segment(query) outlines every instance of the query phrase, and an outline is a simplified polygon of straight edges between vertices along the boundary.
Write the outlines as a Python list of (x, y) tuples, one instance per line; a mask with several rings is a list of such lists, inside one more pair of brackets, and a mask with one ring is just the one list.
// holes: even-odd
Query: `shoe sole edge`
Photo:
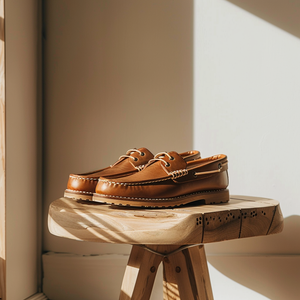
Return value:
[(169, 198), (136, 198), (116, 196), (104, 195), (93, 193), (92, 201), (110, 204), (126, 206), (141, 207), (173, 207), (180, 206), (191, 203), (197, 201), (204, 201), (205, 205), (212, 204), (216, 204), (225, 203), (229, 201), (229, 192), (229, 189), (219, 190), (206, 191), (190, 194)]
[(86, 200), (92, 200), (93, 194), (88, 192), (71, 190), (66, 189), (64, 193), (64, 197), (71, 198), (71, 199)]

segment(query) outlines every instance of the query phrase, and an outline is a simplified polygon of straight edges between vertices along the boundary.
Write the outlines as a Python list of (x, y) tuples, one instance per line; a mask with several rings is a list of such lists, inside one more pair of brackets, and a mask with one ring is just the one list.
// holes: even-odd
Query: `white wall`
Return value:
[[(222, 0), (195, 0), (195, 26), (194, 39), (195, 43), (194, 102), (194, 147), (201, 149), (204, 156), (219, 153), (227, 153), (229, 160), (230, 192), (234, 194), (241, 194), (273, 198), (280, 201), (285, 220), (285, 228), (282, 234), (266, 237), (206, 245), (210, 263), (226, 276), (212, 277), (212, 282), (218, 284), (219, 299), (237, 299), (229, 291), (237, 288), (244, 294), (243, 299), (250, 299), (250, 288), (258, 293), (254, 299), (298, 299), (300, 291), (296, 279), (300, 277), (299, 267), (300, 243), (299, 232), (300, 228), (299, 175), (296, 159), (300, 151), (299, 131), (300, 127), (299, 113), (300, 109), (300, 21), (294, 18), (296, 12), (300, 13), (300, 7), (287, 1), (233, 1), (238, 5)], [(230, 286), (226, 277), (235, 280)], [(246, 278), (240, 275), (244, 273)]]

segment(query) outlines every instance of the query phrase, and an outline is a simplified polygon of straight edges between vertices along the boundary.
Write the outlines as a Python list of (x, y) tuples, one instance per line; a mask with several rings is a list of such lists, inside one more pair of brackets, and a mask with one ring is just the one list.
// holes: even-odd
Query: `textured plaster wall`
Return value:
[[(206, 245), (210, 263), (223, 274), (234, 281), (230, 284), (222, 277), (215, 281), (219, 292), (226, 295), (224, 299), (231, 299), (231, 291), (237, 288), (244, 293), (243, 300), (251, 292), (247, 287), (259, 293), (254, 299), (298, 299), (300, 291), (296, 279), (300, 277), (299, 266), (300, 245), (299, 232), (300, 227), (299, 176), (295, 160), (300, 150), (299, 130), (300, 124), (298, 113), (300, 109), (300, 20), (294, 16), (300, 13), (300, 1), (293, 1), (201, 0), (195, 0), (195, 19), (194, 46), (195, 51), (194, 68), (194, 148), (201, 148), (204, 156), (222, 152), (229, 156), (230, 193), (272, 198), (280, 201), (285, 221), (285, 228), (282, 234), (266, 237)], [(239, 283), (246, 287), (241, 290)]]

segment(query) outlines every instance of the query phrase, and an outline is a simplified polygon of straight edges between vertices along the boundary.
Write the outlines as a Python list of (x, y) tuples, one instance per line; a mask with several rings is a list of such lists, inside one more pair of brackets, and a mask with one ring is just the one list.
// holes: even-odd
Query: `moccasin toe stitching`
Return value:
[[(107, 198), (114, 199), (117, 204), (137, 206), (146, 206), (150, 205), (159, 206), (175, 206), (182, 205), (199, 200), (203, 200), (206, 204), (227, 202), (229, 199), (229, 193), (227, 189), (228, 184), (227, 159), (226, 155), (219, 155), (203, 159), (197, 159), (187, 162), (177, 153), (173, 151), (168, 153), (158, 153), (149, 163), (144, 170), (140, 172), (122, 179), (118, 179), (114, 182), (106, 183), (105, 188), (101, 188), (101, 178), (98, 184), (93, 199), (100, 202)], [(171, 170), (168, 170), (169, 166)]]
[(109, 167), (99, 170), (88, 173), (80, 174), (70, 174), (68, 179), (67, 188), (64, 194), (67, 197), (76, 198), (76, 194), (83, 194), (94, 193), (100, 176), (111, 178), (121, 177), (130, 175), (142, 170), (148, 162), (148, 161), (154, 157), (152, 153), (148, 149), (143, 147), (138, 149), (131, 149), (127, 151), (126, 155), (121, 156), (117, 162)]

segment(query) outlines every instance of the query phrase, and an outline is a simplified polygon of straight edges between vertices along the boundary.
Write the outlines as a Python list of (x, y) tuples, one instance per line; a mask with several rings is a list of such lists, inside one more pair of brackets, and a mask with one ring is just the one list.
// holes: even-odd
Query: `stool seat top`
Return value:
[(228, 203), (205, 205), (201, 203), (195, 203), (177, 208), (161, 209), (138, 208), (117, 206), (88, 201), (60, 198), (52, 202), (49, 208), (48, 219), (48, 226), (51, 233), (57, 236), (76, 240), (94, 242), (128, 244), (178, 245), (201, 244), (248, 237), (267, 235), (281, 232), (283, 228), (283, 218), (280, 207), (279, 202), (271, 199), (245, 196), (231, 196)]

